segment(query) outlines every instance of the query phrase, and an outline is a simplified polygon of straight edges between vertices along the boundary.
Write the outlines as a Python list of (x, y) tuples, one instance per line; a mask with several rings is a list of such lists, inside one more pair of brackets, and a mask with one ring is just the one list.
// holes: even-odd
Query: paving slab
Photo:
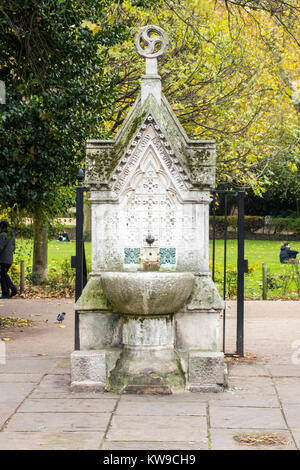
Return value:
[(279, 397), (282, 403), (296, 404), (300, 402), (300, 378), (296, 377), (289, 377), (279, 378), (275, 377), (274, 380)]
[(289, 427), (291, 428), (300, 430), (300, 405), (299, 403), (297, 404), (283, 404), (283, 411)]
[(45, 373), (49, 372), (55, 363), (57, 359), (53, 357), (52, 358), (40, 356), (22, 355), (24, 356), (6, 356), (6, 360), (5, 364), (0, 364), (0, 374), (4, 373), (5, 374), (9, 373), (34, 374)]
[(21, 403), (25, 398), (33, 389), (35, 387), (35, 383), (21, 382), (6, 382), (2, 383), (1, 382), (0, 404), (4, 404), (13, 402), (14, 403)]
[(239, 407), (218, 407), (212, 406), (210, 409), (210, 422), (211, 428), (256, 429), (286, 429), (286, 425), (281, 412), (280, 409), (274, 408)]
[(36, 389), (30, 394), (30, 398), (54, 399), (65, 398), (73, 399), (74, 398), (101, 399), (116, 399), (117, 395), (115, 394), (97, 391), (91, 392), (76, 392), (69, 390), (52, 390)]
[(70, 383), (70, 375), (69, 373), (67, 374), (49, 374), (45, 375), (41, 382), (39, 384), (36, 388), (36, 390), (45, 391), (57, 391), (55, 392), (63, 391), (67, 392), (69, 391)]
[(107, 435), (107, 441), (127, 441), (174, 442), (189, 441), (200, 442), (207, 443), (207, 424), (206, 417), (202, 416), (126, 416), (114, 415), (112, 421), (110, 428)]
[(58, 412), (62, 413), (63, 412), (82, 413), (87, 412), (100, 413), (104, 412), (108, 413), (113, 411), (117, 402), (117, 399), (108, 399), (110, 400), (75, 398), (70, 400), (69, 398), (49, 399), (33, 399), (29, 398), (23, 403), (18, 410), (18, 412), (25, 413), (53, 412), (52, 413)]
[[(9, 403), (0, 403), (0, 428), (2, 428), (2, 427), (9, 418), (11, 416), (12, 416), (15, 411), (19, 405), (19, 403), (17, 402), (13, 402)], [(1, 431), (0, 433), (1, 435)]]
[(228, 366), (228, 370), (231, 377), (231, 378), (236, 377), (261, 377), (265, 376), (269, 377), (269, 372), (265, 364), (257, 364), (237, 363), (229, 363)]
[(228, 385), (229, 389), (234, 388), (245, 395), (251, 394), (252, 395), (262, 396), (267, 395), (271, 396), (277, 394), (275, 389), (271, 377), (234, 377), (230, 376), (228, 381)]
[[(243, 429), (243, 431), (240, 429), (228, 429), (220, 428), (222, 429), (213, 428), (210, 433), (211, 439), (211, 449), (214, 450), (296, 450), (296, 448), (291, 435), (288, 431), (267, 428), (265, 429)], [(283, 438), (286, 443), (285, 445), (250, 445), (242, 444), (235, 440), (234, 437), (240, 435), (240, 434), (252, 436), (255, 434), (273, 434), (282, 438)]]
[[(229, 360), (229, 389), (220, 393), (193, 393), (187, 392), (161, 396), (117, 395), (105, 392), (70, 392), (70, 354), (73, 350), (74, 304), (71, 300), (41, 299), (37, 302), (29, 300), (13, 299), (9, 304), (18, 316), (31, 319), (34, 327), (25, 329), (22, 333), (16, 329), (10, 332), (11, 341), (6, 344), (6, 364), (0, 364), (0, 423), (3, 427), (0, 433), (0, 449), (34, 449), (65, 450), (98, 449), (101, 442), (103, 450), (141, 449), (166, 450), (230, 449), (249, 450), (257, 447), (242, 446), (232, 439), (235, 433), (273, 432), (284, 436), (289, 443), (285, 446), (264, 446), (276, 450), (300, 448), (299, 410), (300, 404), (300, 365), (291, 363), (296, 351), (293, 345), (298, 338), (300, 302), (245, 302), (245, 359)], [(228, 302), (227, 331), (228, 337), (226, 341), (228, 352), (235, 350), (235, 302)], [(67, 311), (66, 328), (60, 329), (55, 317), (59, 311)], [(210, 423), (211, 443), (207, 431), (207, 423)]]
[(95, 413), (89, 412), (63, 413), (57, 412), (53, 413), (49, 412), (31, 413), (22, 413), (18, 412), (12, 417), (3, 432), (9, 431), (46, 432), (91, 431), (105, 431), (111, 416), (110, 413)]
[[(12, 338), (6, 345), (7, 354), (22, 354), (26, 351), (27, 354), (46, 354), (50, 355), (63, 354), (70, 354), (74, 348), (74, 299), (29, 299), (15, 298), (6, 300), (0, 304), (0, 313), (4, 316), (9, 315), (26, 319), (32, 323), (31, 327), (5, 329), (5, 336)], [(56, 318), (58, 313), (66, 312), (66, 316), (64, 322), (66, 328), (60, 328)]]
[(300, 449), (300, 430), (299, 428), (297, 429), (292, 429), (291, 431), (297, 446), (298, 450)]
[(172, 399), (168, 401), (156, 399), (157, 400), (147, 400), (147, 398), (136, 401), (129, 401), (121, 397), (118, 407), (116, 411), (116, 415), (135, 416), (194, 416), (199, 415), (206, 416), (206, 403), (201, 403), (178, 401), (173, 402)]
[(270, 374), (274, 377), (299, 377), (300, 379), (300, 364), (269, 364), (268, 367)]
[(70, 360), (70, 356), (66, 356), (68, 357), (59, 357), (54, 363), (51, 369), (50, 373), (57, 374), (65, 374), (70, 372), (70, 366), (71, 362)]
[(36, 374), (6, 373), (1, 373), (0, 376), (0, 383), (8, 382), (12, 383), (13, 382), (29, 383), (33, 383), (37, 384), (42, 378), (44, 374), (42, 373)]
[[(123, 394), (122, 397), (122, 401), (125, 401), (137, 403), (141, 402), (168, 403), (179, 403), (183, 402), (188, 403), (186, 402), (199, 403), (205, 403), (212, 395), (211, 393), (191, 392), (187, 391), (182, 393), (182, 392), (171, 394), (167, 394), (159, 395), (155, 394), (151, 395), (151, 394), (147, 395)], [(213, 395), (219, 395), (219, 393), (213, 393)]]
[(6, 432), (0, 433), (0, 450), (97, 450), (105, 433), (97, 431), (97, 432), (47, 432)]
[(221, 395), (217, 397), (213, 397), (208, 400), (209, 406), (222, 407), (230, 407), (234, 406), (239, 407), (276, 408), (280, 408), (280, 403), (276, 395), (267, 395), (265, 396), (253, 394), (244, 394), (238, 391), (228, 391), (230, 392), (225, 392)]

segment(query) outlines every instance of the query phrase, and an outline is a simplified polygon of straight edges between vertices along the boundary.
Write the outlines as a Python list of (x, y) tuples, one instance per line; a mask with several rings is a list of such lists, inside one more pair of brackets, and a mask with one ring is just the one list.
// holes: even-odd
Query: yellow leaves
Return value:
[(65, 328), (67, 326), (63, 324), (62, 324), (58, 326), (60, 327), (58, 328)]
[(298, 170), (297, 166), (296, 164), (292, 162), (288, 162), (287, 165), (290, 169), (292, 172), (293, 173), (297, 172)]
[(10, 338), (1, 338), (2, 341), (9, 341), (12, 339)]
[(94, 22), (88, 21), (86, 21), (86, 20), (81, 23), (81, 27), (89, 29), (93, 34), (94, 35), (103, 28), (101, 26)]
[(9, 317), (1, 317), (0, 320), (0, 328), (19, 327), (24, 327), (31, 326), (31, 325), (30, 321), (23, 318), (13, 317), (7, 316)]

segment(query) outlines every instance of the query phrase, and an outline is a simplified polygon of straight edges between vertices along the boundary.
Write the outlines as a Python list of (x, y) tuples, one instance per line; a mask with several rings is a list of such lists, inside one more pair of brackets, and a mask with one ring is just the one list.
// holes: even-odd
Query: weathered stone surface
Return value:
[(172, 347), (127, 347), (123, 348), (121, 355), (114, 368), (111, 372), (108, 379), (108, 390), (116, 393), (125, 392), (129, 393), (156, 394), (169, 394), (177, 390), (184, 390), (185, 382), (185, 378), (178, 359)]
[(179, 350), (184, 350), (197, 349), (207, 351), (219, 351), (219, 324), (220, 314), (215, 312), (214, 313), (205, 311), (202, 312), (196, 311), (194, 312), (179, 312), (174, 315), (175, 333), (175, 347)]
[(119, 346), (121, 342), (122, 330), (122, 319), (119, 315), (107, 312), (86, 312), (80, 314), (80, 346), (82, 350), (110, 348)]
[(218, 387), (222, 386), (226, 383), (224, 358), (224, 354), (220, 352), (213, 352), (191, 351), (190, 350), (189, 355), (188, 374), (189, 390), (194, 391), (220, 391)]
[(194, 277), (193, 273), (160, 273), (154, 272), (132, 273), (122, 273), (102, 273), (101, 278), (103, 289), (108, 299), (114, 306), (118, 313), (141, 315), (147, 315), (166, 314), (175, 312), (179, 310), (190, 295), (193, 287)]
[(106, 363), (105, 350), (91, 350), (89, 351), (74, 351), (71, 355), (71, 389), (75, 391), (91, 389), (91, 390), (104, 389), (106, 382)]
[(213, 310), (218, 311), (224, 309), (224, 304), (217, 289), (210, 276), (206, 275), (199, 275), (195, 277), (195, 281), (192, 294), (187, 305), (187, 310)]
[[(160, 54), (156, 36), (148, 36), (149, 31), (158, 31), (156, 26), (147, 26), (138, 33), (143, 39), (142, 47), (149, 43), (146, 52), (146, 73), (142, 78), (141, 93), (117, 134), (114, 140), (89, 140), (87, 146), (86, 171), (86, 183), (89, 187), (92, 218), (92, 270), (91, 277), (75, 307), (80, 313), (80, 343), (83, 350), (72, 358), (72, 388), (105, 386), (113, 392), (168, 393), (184, 389), (188, 378), (190, 390), (210, 390), (224, 383), (224, 368), (216, 354), (218, 347), (218, 316), (224, 305), (209, 275), (209, 214), (210, 192), (215, 183), (216, 146), (214, 142), (189, 139), (161, 91), (161, 79), (157, 72), (156, 56)], [(176, 340), (174, 340), (174, 324), (171, 315), (181, 312), (176, 318)], [(99, 351), (95, 356), (86, 354), (87, 350)], [(110, 351), (120, 346), (121, 355)], [(210, 355), (201, 356), (202, 350), (211, 351)], [(193, 350), (201, 350), (197, 357)]]
[(111, 310), (111, 306), (109, 305), (105, 296), (103, 292), (102, 287), (99, 276), (91, 277), (88, 281), (80, 297), (75, 305), (75, 309), (81, 312), (86, 311), (107, 311)]
[(123, 339), (122, 341), (124, 345), (132, 346), (136, 347), (140, 346), (145, 347), (168, 346), (172, 348), (174, 343), (173, 324), (171, 316), (163, 316), (158, 316), (141, 318), (125, 318), (123, 329)]
[(189, 139), (181, 125), (175, 116), (165, 97), (162, 94), (161, 101), (161, 105), (159, 105), (156, 98), (150, 93), (142, 104), (139, 96), (135, 104), (125, 121), (123, 127), (117, 135), (115, 140), (105, 141), (89, 140), (87, 146), (87, 161), (86, 184), (94, 188), (109, 184), (109, 177), (113, 172), (119, 163), (127, 148), (131, 143), (136, 141), (136, 135), (141, 129), (147, 117), (150, 113), (156, 124), (160, 126), (161, 133), (167, 137), (175, 154), (182, 164), (189, 169), (189, 172), (195, 185), (208, 188), (214, 185), (215, 175), (215, 162), (216, 154), (214, 141), (202, 141)]

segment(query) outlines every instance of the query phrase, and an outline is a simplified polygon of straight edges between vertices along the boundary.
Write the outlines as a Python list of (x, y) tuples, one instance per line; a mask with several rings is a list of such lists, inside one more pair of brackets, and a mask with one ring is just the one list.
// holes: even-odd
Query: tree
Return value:
[(1, 79), (5, 81), (7, 93), (6, 104), (0, 111), (0, 205), (5, 208), (23, 210), (34, 219), (34, 241), (33, 275), (38, 284), (47, 278), (47, 228), (49, 219), (55, 216), (70, 203), (71, 193), (67, 188), (75, 183), (78, 166), (83, 160), (86, 139), (100, 127), (103, 121), (103, 109), (110, 106), (114, 99), (117, 74), (114, 70), (106, 70), (108, 48), (127, 38), (131, 17), (121, 13), (119, 3), (111, 0), (12, 0), (8, 2), (1, 0), (0, 5)]
[[(288, 152), (293, 149), (290, 164), (294, 161), (298, 136), (298, 125), (297, 114), (291, 95), (291, 80), (285, 81), (274, 52), (281, 50), (280, 66), (294, 83), (296, 79), (297, 54), (293, 37), (297, 28), (294, 17), (290, 21), (290, 33), (275, 23), (267, 8), (267, 2), (255, 2), (266, 7), (250, 12), (241, 3), (238, 22), (233, 15), (229, 16), (225, 2), (210, 0), (163, 0), (160, 5), (137, 15), (137, 28), (145, 24), (154, 23), (166, 29), (170, 37), (170, 50), (160, 64), (164, 92), (188, 133), (196, 137), (216, 139), (218, 145), (217, 178), (219, 183), (227, 179), (232, 185), (252, 189), (257, 193), (262, 193), (272, 182), (273, 175), (271, 162), (284, 156), (289, 162)], [(133, 40), (110, 49), (110, 62), (112, 70), (120, 64), (120, 85), (116, 103), (111, 112), (110, 120), (105, 123), (107, 135), (117, 130), (135, 99), (139, 89), (139, 79), (143, 72), (144, 62), (138, 59), (134, 50)]]

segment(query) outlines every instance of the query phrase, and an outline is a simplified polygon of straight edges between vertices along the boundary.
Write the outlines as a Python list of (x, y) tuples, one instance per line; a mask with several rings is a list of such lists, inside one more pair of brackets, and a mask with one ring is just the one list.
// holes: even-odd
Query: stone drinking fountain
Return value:
[(80, 349), (71, 353), (71, 389), (76, 390), (106, 390), (118, 393), (172, 393), (176, 391), (221, 391), (225, 380), (224, 356), (219, 350), (219, 320), (223, 303), (209, 274), (209, 213), (210, 191), (215, 182), (215, 143), (211, 141), (190, 140), (187, 136), (161, 91), (161, 80), (157, 70), (157, 57), (165, 53), (168, 47), (168, 40), (164, 31), (156, 26), (146, 26), (139, 31), (136, 41), (137, 53), (146, 59), (146, 72), (141, 81), (141, 93), (114, 140), (89, 140), (87, 146), (86, 171), (86, 183), (89, 188), (92, 211), (92, 271), (88, 282), (76, 304), (79, 317)]

